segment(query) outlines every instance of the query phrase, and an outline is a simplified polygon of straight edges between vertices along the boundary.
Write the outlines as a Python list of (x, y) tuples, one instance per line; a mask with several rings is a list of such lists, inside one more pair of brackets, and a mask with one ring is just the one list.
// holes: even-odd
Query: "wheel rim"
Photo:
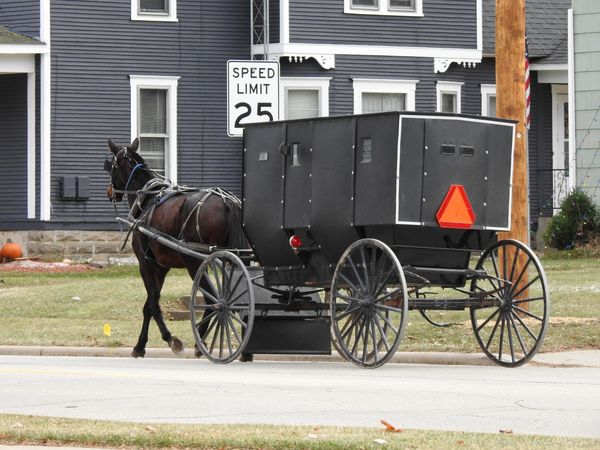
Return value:
[(543, 342), (548, 323), (550, 301), (545, 274), (538, 258), (528, 247), (518, 241), (504, 240), (496, 243), (484, 252), (477, 263), (476, 270), (483, 270), (488, 276), (474, 279), (471, 286), (472, 297), (482, 299), (483, 306), (471, 307), (470, 312), (472, 326), (477, 340), (481, 348), (487, 356), (499, 365), (510, 367), (520, 366), (530, 360), (538, 351)]
[(236, 359), (243, 351), (250, 337), (254, 316), (254, 297), (249, 275), (247, 269), (238, 257), (230, 252), (222, 251), (212, 254), (203, 261), (195, 276), (190, 302), (190, 315), (193, 331), (197, 346), (205, 357), (214, 362), (221, 363), (228, 363)]
[(406, 283), (401, 266), (396, 256), (388, 246), (381, 242), (373, 239), (363, 239), (352, 244), (341, 257), (332, 280), (331, 297), (332, 342), (344, 358), (361, 367), (375, 368), (381, 366), (394, 355), (404, 332), (408, 308)]

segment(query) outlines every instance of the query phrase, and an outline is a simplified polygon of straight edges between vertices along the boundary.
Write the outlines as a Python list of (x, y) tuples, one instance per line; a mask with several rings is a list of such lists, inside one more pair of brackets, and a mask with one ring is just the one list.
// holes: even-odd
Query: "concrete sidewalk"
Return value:
[[(47, 356), (60, 356), (111, 357), (131, 357), (131, 348), (77, 347), (35, 346), (0, 346), (0, 355)], [(472, 365), (481, 366), (494, 366), (494, 363), (481, 353), (431, 352), (398, 352), (390, 361), (391, 363), (412, 364)], [(557, 367), (583, 367), (600, 368), (600, 350), (581, 350), (552, 353), (540, 353), (528, 364)], [(331, 355), (255, 355), (255, 361), (305, 361), (340, 362), (344, 361), (340, 355), (333, 351)], [(149, 348), (146, 352), (146, 358), (194, 358), (194, 349), (186, 349), (181, 355), (177, 356), (168, 348)]]

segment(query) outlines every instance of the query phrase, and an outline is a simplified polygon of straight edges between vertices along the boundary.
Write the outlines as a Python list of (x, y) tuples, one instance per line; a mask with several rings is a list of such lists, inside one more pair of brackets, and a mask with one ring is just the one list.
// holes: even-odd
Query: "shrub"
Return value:
[(594, 204), (590, 196), (579, 188), (572, 192), (562, 201), (559, 213), (552, 218), (544, 235), (545, 242), (552, 247), (559, 249), (567, 249), (572, 248), (580, 244), (585, 244), (600, 233), (600, 213)]

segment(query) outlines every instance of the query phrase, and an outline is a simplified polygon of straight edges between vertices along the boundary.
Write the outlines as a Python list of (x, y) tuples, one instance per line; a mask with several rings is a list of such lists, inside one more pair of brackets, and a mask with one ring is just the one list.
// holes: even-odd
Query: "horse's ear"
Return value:
[(117, 154), (120, 149), (121, 148), (117, 145), (109, 138), (108, 141), (108, 146), (111, 151), (115, 154)]
[(139, 145), (139, 140), (137, 137), (131, 144), (128, 148), (130, 150), (134, 152), (137, 152)]

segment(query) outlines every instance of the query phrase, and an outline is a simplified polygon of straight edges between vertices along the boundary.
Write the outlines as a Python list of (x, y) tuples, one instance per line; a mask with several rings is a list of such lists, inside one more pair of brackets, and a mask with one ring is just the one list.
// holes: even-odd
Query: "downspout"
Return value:
[(40, 40), (46, 44), (47, 48), (47, 52), (40, 55), (40, 220), (49, 222), (51, 211), (51, 103), (51, 21), (50, 23), (51, 9), (50, 0), (40, 0)]
[(576, 142), (577, 138), (576, 133), (576, 107), (575, 103), (576, 99), (575, 80), (575, 64), (574, 41), (573, 16), (573, 9), (568, 9), (568, 89), (569, 139), (569, 159), (568, 169), (569, 171), (568, 186), (569, 193), (577, 187), (577, 175), (576, 171), (577, 163)]

